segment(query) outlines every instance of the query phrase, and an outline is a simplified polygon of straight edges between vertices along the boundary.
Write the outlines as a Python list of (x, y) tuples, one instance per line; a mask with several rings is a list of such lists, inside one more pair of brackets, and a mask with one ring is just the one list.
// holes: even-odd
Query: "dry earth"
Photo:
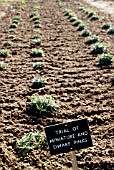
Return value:
[[(91, 47), (85, 44), (87, 38), (82, 37), (80, 32), (77, 30), (63, 13), (62, 10), (55, 0), (39, 0), (40, 8), (39, 12), (42, 20), (41, 34), (42, 44), (40, 47), (45, 51), (45, 57), (39, 58), (33, 58), (30, 54), (33, 47), (38, 47), (32, 43), (32, 37), (35, 35), (33, 22), (30, 20), (29, 15), (34, 9), (34, 1), (26, 1), (26, 8), (20, 13), (21, 18), (20, 22), (14, 34), (16, 38), (13, 42), (12, 46), (7, 48), (10, 50), (10, 56), (3, 58), (1, 56), (0, 60), (5, 62), (8, 65), (6, 69), (0, 71), (0, 133), (0, 170), (37, 170), (35, 169), (44, 170), (68, 170), (72, 169), (69, 153), (50, 157), (48, 148), (41, 150), (34, 149), (28, 156), (24, 158), (19, 156), (16, 150), (16, 141), (21, 138), (23, 134), (33, 131), (42, 130), (47, 125), (85, 118), (89, 120), (93, 144), (93, 147), (76, 151), (79, 169), (82, 170), (113, 170), (114, 164), (113, 140), (114, 124), (114, 86), (112, 86), (111, 81), (112, 72), (114, 69), (114, 64), (101, 68), (97, 66), (96, 58), (97, 56), (91, 54)], [(109, 52), (114, 56), (114, 50), (113, 46), (114, 42), (114, 35), (107, 35), (106, 31), (102, 30), (102, 25), (105, 21), (109, 21), (113, 26), (113, 17), (106, 15), (97, 9), (95, 8), (96, 12), (101, 18), (97, 21), (89, 21), (86, 15), (78, 10), (80, 6), (84, 6), (86, 8), (92, 8), (88, 4), (80, 0), (74, 6), (74, 3), (62, 1), (63, 5), (74, 11), (79, 19), (83, 20), (87, 27), (92, 33), (100, 36), (102, 42), (107, 45)], [(53, 96), (55, 100), (61, 106), (57, 110), (47, 115), (42, 115), (28, 114), (26, 110), (26, 103), (32, 94), (48, 94)], [(1, 21), (0, 38), (3, 41), (8, 40), (9, 28), (10, 13)], [(32, 79), (36, 77), (45, 77), (48, 83), (43, 88), (35, 89), (32, 88)], [(42, 70), (33, 70), (33, 64), (37, 61), (42, 61), (45, 65)], [(3, 32), (3, 27), (7, 26), (7, 32)], [(4, 48), (4, 47), (1, 41), (0, 48)], [(17, 12), (19, 11), (19, 7), (17, 5)], [(1, 5), (0, 9), (3, 10)]]

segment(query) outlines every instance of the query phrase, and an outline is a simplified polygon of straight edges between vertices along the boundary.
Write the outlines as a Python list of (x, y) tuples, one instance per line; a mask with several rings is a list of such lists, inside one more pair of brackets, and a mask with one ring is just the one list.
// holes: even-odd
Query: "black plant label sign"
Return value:
[(53, 155), (61, 153), (65, 153), (67, 152), (76, 150), (85, 148), (90, 147), (92, 146), (92, 142), (90, 132), (88, 123), (87, 119), (80, 119), (82, 120), (73, 121), (65, 123), (63, 123), (47, 126), (45, 127), (45, 131), (49, 148), (50, 150), (51, 155)]

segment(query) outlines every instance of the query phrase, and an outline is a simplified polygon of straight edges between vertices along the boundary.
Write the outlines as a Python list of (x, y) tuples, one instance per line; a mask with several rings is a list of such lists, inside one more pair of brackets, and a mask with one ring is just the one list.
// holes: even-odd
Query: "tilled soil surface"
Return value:
[[(112, 72), (114, 68), (114, 64), (101, 68), (97, 66), (96, 58), (97, 56), (91, 54), (91, 46), (86, 45), (85, 43), (87, 39), (81, 36), (81, 32), (77, 30), (63, 13), (62, 10), (55, 0), (39, 0), (40, 10), (39, 10), (42, 22), (41, 34), (41, 38), (43, 42), (40, 48), (44, 49), (45, 57), (34, 58), (30, 56), (32, 47), (36, 47), (32, 41), (32, 37), (35, 35), (33, 22), (29, 19), (29, 14), (34, 11), (34, 1), (27, 1), (25, 9), (20, 13), (21, 17), (19, 24), (14, 34), (16, 38), (11, 47), (7, 47), (11, 54), (5, 58), (0, 57), (0, 61), (4, 61), (7, 65), (6, 69), (0, 71), (0, 127), (1, 136), (0, 134), (0, 169), (3, 170), (30, 170), (34, 169), (45, 170), (58, 170), (62, 169), (65, 170), (72, 169), (72, 166), (69, 154), (62, 154), (50, 157), (48, 148), (41, 150), (34, 150), (25, 158), (19, 156), (16, 150), (16, 141), (21, 138), (24, 133), (41, 130), (47, 125), (84, 118), (88, 119), (90, 126), (93, 144), (93, 147), (76, 151), (79, 169), (88, 170), (113, 170), (114, 164), (113, 142), (114, 122), (114, 88), (111, 83)], [(108, 20), (113, 26), (113, 18), (96, 10), (96, 13), (100, 16), (100, 20), (90, 22), (85, 14), (78, 10), (79, 6), (89, 7), (84, 1), (79, 1), (75, 4), (72, 2), (66, 2), (62, 1), (63, 5), (76, 13), (77, 17), (81, 19), (92, 33), (100, 36), (101, 40), (108, 48), (108, 52), (114, 55), (114, 50), (113, 46), (114, 42), (114, 35), (109, 35), (101, 28), (103, 23)], [(26, 107), (26, 103), (32, 94), (47, 94), (52, 95), (55, 100), (60, 106), (57, 110), (47, 115), (36, 116), (27, 114)], [(3, 48), (2, 41), (8, 40), (9, 31), (8, 30), (10, 23), (10, 15), (1, 21), (0, 37), (1, 41), (0, 47)], [(32, 79), (36, 77), (43, 77), (48, 81), (44, 88), (34, 89), (32, 87)], [(43, 61), (45, 65), (43, 69), (39, 70), (33, 70), (33, 64), (37, 61)], [(7, 25), (7, 32), (3, 32), (3, 27)]]

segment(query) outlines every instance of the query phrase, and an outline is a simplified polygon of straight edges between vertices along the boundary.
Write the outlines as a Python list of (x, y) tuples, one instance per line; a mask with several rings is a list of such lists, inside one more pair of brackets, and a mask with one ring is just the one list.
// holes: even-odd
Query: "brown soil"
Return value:
[(11, 5), (6, 3), (1, 2), (0, 5), (1, 6), (0, 13), (0, 19), (4, 17), (5, 17), (7, 11), (9, 6)]
[[(76, 151), (76, 154), (80, 170), (113, 170), (114, 164), (113, 141), (113, 134), (114, 130), (113, 126), (114, 122), (114, 88), (111, 83), (112, 71), (114, 68), (114, 64), (107, 67), (101, 68), (97, 66), (96, 57), (98, 57), (91, 54), (91, 46), (86, 45), (85, 43), (87, 39), (82, 37), (80, 32), (76, 30), (62, 12), (61, 8), (58, 5), (55, 0), (40, 0), (40, 13), (42, 21), (42, 37), (43, 42), (41, 46), (45, 53), (45, 57), (41, 58), (34, 58), (30, 56), (31, 50), (34, 46), (32, 43), (32, 37), (35, 35), (33, 22), (30, 20), (29, 15), (33, 10), (33, 2), (31, 3), (27, 0), (25, 9), (21, 14), (21, 19), (15, 34), (16, 38), (13, 42), (12, 46), (7, 48), (10, 50), (10, 56), (6, 58), (0, 58), (0, 60), (5, 62), (7, 66), (6, 70), (0, 71), (0, 127), (0, 170), (37, 170), (35, 169), (44, 170), (68, 170), (72, 169), (69, 153), (65, 154), (62, 154), (50, 157), (48, 148), (41, 150), (34, 150), (25, 158), (19, 156), (15, 150), (16, 141), (21, 138), (24, 133), (40, 130), (44, 128), (47, 125), (79, 119), (86, 117), (89, 121), (92, 135), (93, 147)], [(85, 14), (78, 10), (79, 6), (90, 7), (84, 2), (80, 0), (74, 6), (73, 2), (62, 3), (67, 7), (75, 12), (78, 17), (83, 20), (89, 30), (94, 34), (98, 34), (101, 38), (102, 42), (108, 46), (108, 52), (114, 55), (114, 50), (113, 46), (114, 42), (114, 35), (108, 35), (101, 27), (104, 22), (108, 20), (113, 25), (114, 18), (104, 14), (96, 9), (97, 14), (101, 16), (99, 20), (90, 22)], [(28, 115), (26, 111), (26, 103), (32, 94), (49, 94), (53, 96), (56, 102), (60, 105), (59, 109), (45, 116), (40, 116)], [(8, 40), (9, 30), (8, 32), (9, 24), (10, 14), (1, 21), (0, 38), (3, 41)], [(38, 89), (31, 88), (33, 77), (45, 77), (48, 83), (44, 88)], [(33, 64), (37, 61), (44, 61), (45, 67), (41, 70), (33, 70)], [(3, 33), (3, 27), (7, 25), (7, 32)], [(4, 48), (2, 44), (0, 44), (0, 48)]]

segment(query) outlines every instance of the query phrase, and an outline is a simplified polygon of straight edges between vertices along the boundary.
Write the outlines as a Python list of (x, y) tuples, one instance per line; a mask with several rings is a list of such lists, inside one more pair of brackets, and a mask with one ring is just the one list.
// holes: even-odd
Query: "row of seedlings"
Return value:
[[(24, 157), (28, 155), (30, 151), (31, 151), (37, 148), (38, 149), (45, 149), (43, 148), (47, 147), (46, 138), (44, 133), (41, 129), (40, 131), (34, 132), (30, 132), (23, 135), (22, 138), (17, 141), (17, 145), (18, 153), (22, 156)], [(29, 16), (34, 25), (34, 30), (35, 34), (32, 38), (32, 45), (33, 47), (30, 55), (34, 58), (40, 58), (40, 61), (33, 63), (33, 69), (36, 70), (40, 70), (44, 68), (44, 62), (42, 61), (43, 57), (45, 57), (44, 51), (40, 48), (42, 42), (41, 39), (41, 29), (40, 31), (41, 25), (41, 19), (39, 13), (35, 11), (31, 12)], [(27, 102), (27, 110), (30, 114), (33, 113), (38, 116), (43, 115), (56, 109), (58, 106), (51, 95), (36, 95), (34, 93), (31, 97), (29, 102)], [(32, 88), (35, 89), (43, 88), (47, 83), (46, 79), (42, 77), (37, 77), (32, 80)], [(39, 3), (37, 2), (35, 2), (35, 4), (34, 8), (38, 10), (39, 10)]]
[(99, 19), (99, 16), (96, 15), (95, 11), (90, 9), (86, 9), (83, 7), (79, 7), (79, 11), (80, 11), (86, 14), (87, 15), (87, 19), (88, 17), (90, 21), (97, 20)]
[[(13, 16), (12, 17), (11, 19), (10, 17), (10, 21), (9, 24), (10, 22), (9, 30), (7, 31), (5, 26), (3, 32), (5, 33), (9, 32), (8, 33), (7, 39), (10, 39), (6, 41), (0, 40), (3, 48), (0, 49), (0, 57), (5, 58), (9, 56), (10, 54), (10, 52), (8, 48), (12, 47), (13, 43), (12, 41), (15, 41), (15, 35), (14, 35), (16, 32), (15, 28), (17, 28), (19, 24), (20, 18), (20, 12), (17, 12), (15, 8), (15, 7), (10, 11), (9, 15)], [(1, 61), (0, 64), (0, 70), (6, 69), (6, 63), (3, 61)]]
[(77, 31), (82, 31), (81, 35), (84, 37), (86, 37), (90, 35), (91, 33), (86, 27), (84, 23), (80, 20), (79, 20), (75, 14), (75, 13), (68, 9), (64, 9), (63, 11), (65, 16), (67, 16), (71, 23), (72, 21), (73, 25), (73, 26), (77, 27)]
[[(96, 15), (95, 11), (92, 9), (87, 9), (82, 6), (81, 6), (77, 9), (80, 11), (86, 14), (87, 15), (87, 19), (88, 17), (90, 21), (97, 20), (100, 18), (98, 15)], [(114, 27), (112, 26), (111, 25), (109, 22), (105, 22), (105, 24), (104, 22), (101, 28), (107, 31), (107, 34), (114, 34)], [(77, 5), (73, 0), (72, 2), (76, 5)]]
[[(111, 65), (114, 59), (114, 56), (108, 53), (107, 51), (107, 47), (103, 44), (101, 42), (99, 36), (93, 35), (92, 34), (85, 26), (81, 20), (79, 20), (73, 11), (64, 7), (61, 2), (62, 1), (59, 1), (59, 5), (62, 9), (65, 16), (67, 16), (71, 23), (72, 22), (73, 22), (73, 26), (77, 27), (77, 31), (82, 31), (81, 35), (84, 37), (88, 37), (87, 41), (85, 43), (89, 45), (92, 45), (91, 49), (91, 53), (94, 55), (99, 55), (96, 59), (97, 63), (98, 61), (98, 66), (102, 67), (106, 66)], [(112, 74), (111, 83), (114, 84), (114, 73)]]
[[(44, 134), (40, 131), (35, 132), (31, 131), (33, 132), (26, 133), (18, 140), (16, 145), (17, 151), (19, 155), (24, 157), (27, 156), (30, 151), (36, 148), (42, 148), (43, 144), (44, 146), (45, 144)], [(34, 47), (41, 45), (41, 43), (40, 34), (36, 34), (32, 39), (32, 46), (36, 46)], [(40, 21), (39, 19), (41, 18), (37, 15), (37, 12), (31, 12), (29, 16), (30, 18), (34, 23), (34, 27), (35, 27), (35, 23), (36, 21), (38, 25)], [(32, 96), (30, 100), (31, 101), (27, 103), (27, 110), (28, 112), (28, 108), (31, 112), (35, 112), (35, 110), (33, 108), (33, 101), (35, 96)], [(40, 50), (39, 52), (37, 48), (32, 48), (31, 55), (31, 57), (38, 57), (40, 54)], [(38, 69), (38, 63), (34, 63), (36, 64), (33, 64), (33, 68), (36, 69)], [(35, 80), (36, 79), (32, 80), (32, 87), (35, 88)]]
[(82, 20), (79, 20), (76, 15), (73, 11), (64, 7), (61, 1), (62, 0), (58, 0), (55, 2), (57, 2), (60, 7), (61, 7), (64, 14), (64, 15), (68, 17), (69, 21), (73, 23), (73, 26), (77, 27), (77, 31), (82, 31), (82, 34), (80, 34), (84, 37), (89, 36), (91, 33), (86, 27), (84, 23), (83, 24)]
[[(85, 7), (79, 7), (79, 10), (85, 13), (86, 15), (87, 13), (87, 17), (92, 21), (93, 20), (98, 20), (99, 18), (100, 17), (96, 15), (94, 11), (95, 10), (87, 9), (83, 8)], [(107, 30), (107, 34), (114, 34), (114, 27), (112, 26), (111, 25), (109, 22), (105, 22), (104, 24), (103, 22), (102, 29)]]
[[(94, 54), (102, 54), (98, 56), (97, 59), (96, 59), (99, 64), (99, 66), (107, 66), (111, 64), (112, 64), (113, 60), (114, 60), (114, 56), (108, 53), (107, 54), (107, 49), (105, 45), (104, 47), (104, 45), (100, 43), (100, 38), (97, 36), (93, 35), (92, 34), (86, 42), (86, 44), (93, 44), (93, 42), (96, 43), (93, 47), (92, 52)], [(102, 26), (102, 29), (107, 30), (107, 34), (114, 34), (114, 26), (113, 28), (109, 22), (105, 22)], [(81, 11), (86, 13), (88, 17), (89, 18), (95, 15), (95, 12), (92, 10), (91, 9), (87, 10), (83, 7), (79, 7), (79, 11), (80, 9)], [(111, 82), (113, 86), (114, 84), (114, 72), (112, 75)]]

